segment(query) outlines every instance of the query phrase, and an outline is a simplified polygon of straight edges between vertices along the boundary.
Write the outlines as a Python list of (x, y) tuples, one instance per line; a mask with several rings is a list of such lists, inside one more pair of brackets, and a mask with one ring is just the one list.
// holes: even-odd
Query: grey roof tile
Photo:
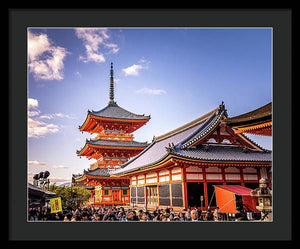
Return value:
[(244, 147), (231, 146), (209, 145), (204, 148), (193, 148), (173, 150), (172, 154), (188, 158), (202, 160), (211, 160), (234, 161), (261, 161), (268, 162), (272, 161), (272, 151), (265, 151), (261, 152), (248, 149), (245, 151)]
[(102, 117), (113, 118), (124, 119), (128, 119), (143, 120), (150, 119), (150, 116), (146, 116), (143, 114), (144, 115), (135, 114), (126, 110), (123, 108), (122, 108), (115, 103), (110, 103), (104, 108), (98, 111), (89, 111), (88, 113), (95, 116)]
[(93, 140), (91, 139), (86, 141), (88, 144), (101, 146), (124, 147), (140, 147), (144, 148), (148, 146), (148, 143), (146, 142), (129, 141), (113, 140)]
[(85, 171), (83, 172), (87, 175), (96, 176), (110, 176), (108, 169), (104, 169), (98, 168), (97, 169)]

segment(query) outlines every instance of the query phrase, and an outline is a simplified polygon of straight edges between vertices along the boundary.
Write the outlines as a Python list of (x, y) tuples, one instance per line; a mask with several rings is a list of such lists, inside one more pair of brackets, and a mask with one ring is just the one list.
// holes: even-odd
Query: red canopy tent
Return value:
[(245, 186), (235, 185), (215, 185), (215, 192), (217, 205), (219, 208), (219, 212), (224, 213), (237, 213), (237, 211), (238, 207), (242, 207), (245, 211), (252, 211), (257, 212), (256, 206), (257, 202), (257, 197), (254, 197), (249, 194), (252, 190), (252, 189), (244, 187)]

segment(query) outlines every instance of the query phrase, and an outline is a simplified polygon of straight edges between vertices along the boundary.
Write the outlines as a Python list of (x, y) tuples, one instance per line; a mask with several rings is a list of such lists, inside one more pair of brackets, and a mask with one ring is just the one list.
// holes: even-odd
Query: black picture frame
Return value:
[[(8, 88), (9, 103), (8, 118), (9, 163), (8, 168), (8, 240), (13, 241), (44, 241), (48, 240), (64, 242), (69, 241), (137, 241), (145, 240), (166, 241), (244, 241), (248, 240), (267, 241), (290, 241), (292, 237), (292, 162), (291, 154), (292, 148), (291, 140), (292, 114), (292, 62), (291, 58), (292, 40), (292, 9), (140, 9), (9, 9), (8, 14), (9, 25), (8, 30), (9, 79)], [(273, 132), (273, 189), (274, 193), (273, 202), (274, 207), (273, 222), (261, 223), (150, 223), (83, 223), (44, 223), (40, 222), (32, 223), (27, 222), (27, 76), (27, 27), (87, 27), (89, 26), (108, 27), (271, 27), (273, 31)], [(116, 236), (114, 230), (119, 231)]]

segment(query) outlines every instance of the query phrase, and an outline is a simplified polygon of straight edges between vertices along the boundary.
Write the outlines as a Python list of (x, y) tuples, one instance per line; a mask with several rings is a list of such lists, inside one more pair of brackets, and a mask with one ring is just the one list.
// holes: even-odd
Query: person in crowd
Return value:
[(146, 213), (143, 213), (141, 217), (140, 221), (148, 221), (148, 217)]
[(199, 215), (197, 210), (195, 209), (194, 208), (191, 212), (191, 221), (195, 222), (193, 221), (199, 221), (199, 216), (197, 215)]
[(167, 218), (164, 214), (163, 216), (162, 214), (161, 221), (164, 222), (168, 221), (168, 216)]
[(64, 220), (62, 221), (67, 222), (65, 221), (70, 221), (67, 215), (65, 215), (64, 218)]
[(126, 217), (126, 221), (134, 221), (134, 213), (132, 211), (128, 211)]
[(213, 221), (214, 219), (213, 213), (212, 212), (210, 208), (209, 208), (206, 213), (205, 216), (205, 221)]
[(169, 217), (169, 221), (174, 221), (174, 214), (172, 213), (170, 213)]
[(179, 221), (185, 221), (185, 215), (181, 212), (180, 211), (178, 215)]
[(168, 219), (170, 215), (170, 209), (168, 208), (166, 208), (164, 213), (164, 217), (165, 215)]
[(141, 220), (143, 214), (143, 210), (141, 208), (138, 212), (138, 219)]
[(82, 221), (88, 221), (89, 219), (88, 220), (88, 215), (87, 211), (84, 211), (82, 214)]
[(197, 209), (198, 215), (199, 220), (203, 220), (202, 214), (202, 210), (201, 209)]
[(121, 211), (119, 211), (119, 213), (117, 215), (119, 221), (126, 221), (126, 219), (125, 212)]
[(219, 207), (216, 207), (216, 208), (213, 213), (214, 219), (216, 221), (220, 220)]
[(95, 221), (101, 221), (103, 217), (102, 218), (99, 214), (95, 214)]
[(180, 221), (179, 216), (174, 215), (176, 216), (174, 216), (174, 221)]
[(170, 207), (169, 210), (170, 210), (170, 214), (174, 214), (172, 215), (175, 216), (175, 212), (174, 212), (173, 208)]
[(188, 208), (186, 213), (185, 214), (185, 219), (186, 221), (190, 221), (191, 219), (191, 209)]
[(161, 221), (161, 215), (160, 211), (156, 212), (155, 212), (154, 216), (153, 221)]

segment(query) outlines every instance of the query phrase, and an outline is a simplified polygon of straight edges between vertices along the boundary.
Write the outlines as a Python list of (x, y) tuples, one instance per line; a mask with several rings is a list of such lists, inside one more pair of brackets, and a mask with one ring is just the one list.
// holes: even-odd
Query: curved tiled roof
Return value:
[(108, 177), (110, 176), (109, 171), (109, 170), (105, 168), (105, 169), (98, 168), (93, 170), (84, 171), (85, 175), (98, 176), (108, 176)]
[(179, 148), (185, 148), (193, 144), (202, 138), (206, 135), (213, 129), (218, 125), (221, 118), (225, 112), (225, 110), (222, 105), (221, 105), (218, 113), (215, 113), (209, 117), (203, 125), (203, 126), (190, 136), (185, 139), (179, 146), (181, 147)]
[(146, 142), (127, 141), (115, 140), (95, 140), (89, 139), (91, 140), (86, 140), (86, 144), (87, 143), (91, 145), (105, 146), (120, 147), (142, 147), (144, 148), (148, 146), (148, 143)]
[(264, 161), (268, 162), (272, 160), (272, 155), (271, 151), (266, 151), (262, 152), (243, 148), (244, 147), (226, 146), (210, 145), (203, 148), (198, 148), (180, 149), (172, 151), (172, 154), (180, 156), (187, 158), (201, 160), (207, 160), (238, 161), (253, 161), (257, 162)]
[(257, 123), (265, 121), (271, 121), (272, 119), (272, 102), (269, 103), (259, 108), (254, 110), (247, 113), (242, 114), (234, 117), (228, 118), (224, 120), (229, 126), (239, 126), (248, 124)]
[(148, 116), (143, 115), (135, 114), (124, 109), (117, 105), (117, 103), (113, 102), (115, 103), (109, 103), (106, 107), (101, 110), (97, 111), (88, 111), (88, 114), (99, 117), (112, 118), (122, 119), (135, 120), (148, 120), (150, 119), (150, 115)]
[(111, 148), (118, 147), (123, 147), (124, 149), (129, 148), (146, 148), (148, 145), (148, 143), (146, 142), (126, 141), (114, 140), (104, 140), (98, 139), (100, 140), (95, 140), (89, 139), (91, 140), (86, 139), (86, 142), (84, 146), (79, 150), (77, 150), (77, 154), (81, 154), (79, 153), (84, 150), (84, 149), (88, 144), (91, 145), (101, 146), (108, 147), (113, 147)]

